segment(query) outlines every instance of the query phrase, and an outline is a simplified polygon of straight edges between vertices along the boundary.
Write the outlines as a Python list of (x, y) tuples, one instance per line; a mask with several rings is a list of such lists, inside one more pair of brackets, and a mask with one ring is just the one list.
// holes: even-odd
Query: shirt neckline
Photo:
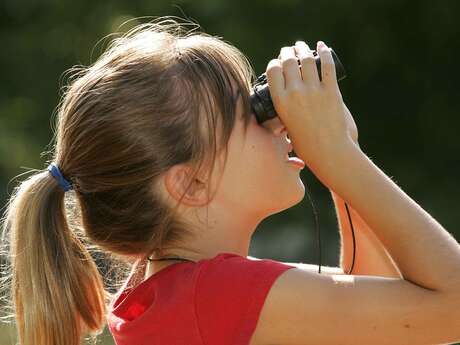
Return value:
[(146, 284), (151, 281), (159, 279), (159, 277), (163, 276), (166, 273), (172, 270), (172, 268), (177, 267), (182, 264), (199, 264), (204, 261), (216, 260), (217, 259), (223, 256), (229, 255), (232, 256), (237, 256), (244, 257), (239, 254), (228, 252), (221, 252), (210, 258), (204, 258), (197, 261), (196, 262), (192, 261), (183, 261), (177, 262), (167, 266), (159, 271), (151, 275), (146, 279), (142, 280), (139, 284), (130, 291), (136, 290), (136, 289), (142, 285)]

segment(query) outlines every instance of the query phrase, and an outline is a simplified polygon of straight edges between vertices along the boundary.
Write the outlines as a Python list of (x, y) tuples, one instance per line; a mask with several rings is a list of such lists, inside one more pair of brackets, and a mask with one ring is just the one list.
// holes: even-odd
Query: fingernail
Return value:
[(322, 41), (318, 41), (318, 46), (325, 46), (325, 43)]

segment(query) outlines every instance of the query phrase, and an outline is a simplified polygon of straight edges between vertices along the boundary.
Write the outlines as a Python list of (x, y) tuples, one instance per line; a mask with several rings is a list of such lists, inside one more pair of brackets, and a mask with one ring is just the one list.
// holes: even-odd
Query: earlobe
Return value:
[(197, 176), (190, 182), (193, 172), (190, 167), (183, 165), (176, 165), (168, 170), (163, 178), (166, 190), (173, 199), (178, 202), (184, 193), (185, 193), (180, 203), (191, 206), (200, 206), (204, 205), (208, 202), (206, 192), (206, 183)]

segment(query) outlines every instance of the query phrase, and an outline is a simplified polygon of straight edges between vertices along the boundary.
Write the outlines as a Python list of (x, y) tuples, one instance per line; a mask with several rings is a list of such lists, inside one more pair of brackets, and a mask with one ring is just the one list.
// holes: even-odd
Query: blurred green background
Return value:
[[(96, 60), (105, 45), (101, 39), (114, 31), (124, 31), (136, 24), (149, 20), (145, 16), (177, 16), (197, 22), (206, 33), (222, 37), (240, 49), (251, 61), (258, 75), (264, 71), (269, 60), (278, 56), (281, 46), (292, 45), (298, 39), (304, 40), (314, 49), (317, 40), (323, 40), (334, 49), (346, 69), (347, 77), (339, 83), (343, 98), (352, 113), (359, 130), (359, 144), (370, 158), (408, 194), (459, 240), (457, 200), (460, 190), (458, 180), (460, 167), (458, 138), (460, 101), (456, 84), (459, 77), (458, 59), (460, 30), (458, 24), (460, 1), (342, 1), (338, 0), (320, 1), (280, 0), (249, 1), (199, 0), (161, 1), (134, 0), (126, 1), (3, 0), (0, 4), (0, 36), (2, 48), (0, 58), (0, 206), (4, 205), (16, 182), (15, 177), (31, 168), (46, 169), (42, 154), (52, 137), (51, 114), (57, 105), (64, 71), (77, 64), (88, 65)], [(312, 207), (307, 194), (305, 199), (293, 208), (267, 218), (255, 234), (249, 255), (287, 261), (298, 261), (319, 264), (318, 239)], [(321, 233), (321, 264), (328, 266), (339, 266), (340, 243), (334, 207), (328, 191), (306, 167), (300, 174), (311, 195), (318, 214)], [(12, 327), (2, 326), (0, 330), (0, 344), (7, 345), (15, 343)], [(101, 344), (113, 344), (109, 334), (104, 332)], [(120, 24), (134, 18), (123, 26), (119, 29)]]

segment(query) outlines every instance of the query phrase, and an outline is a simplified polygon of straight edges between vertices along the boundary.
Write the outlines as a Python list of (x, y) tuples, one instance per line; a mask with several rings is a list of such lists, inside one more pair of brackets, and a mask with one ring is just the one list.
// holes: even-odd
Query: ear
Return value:
[(207, 184), (204, 178), (199, 174), (191, 181), (193, 170), (190, 166), (183, 164), (179, 164), (170, 168), (163, 177), (163, 180), (166, 190), (174, 200), (179, 201), (182, 195), (185, 194), (181, 202), (183, 204), (191, 206), (202, 206), (208, 204), (207, 190), (206, 192)]

